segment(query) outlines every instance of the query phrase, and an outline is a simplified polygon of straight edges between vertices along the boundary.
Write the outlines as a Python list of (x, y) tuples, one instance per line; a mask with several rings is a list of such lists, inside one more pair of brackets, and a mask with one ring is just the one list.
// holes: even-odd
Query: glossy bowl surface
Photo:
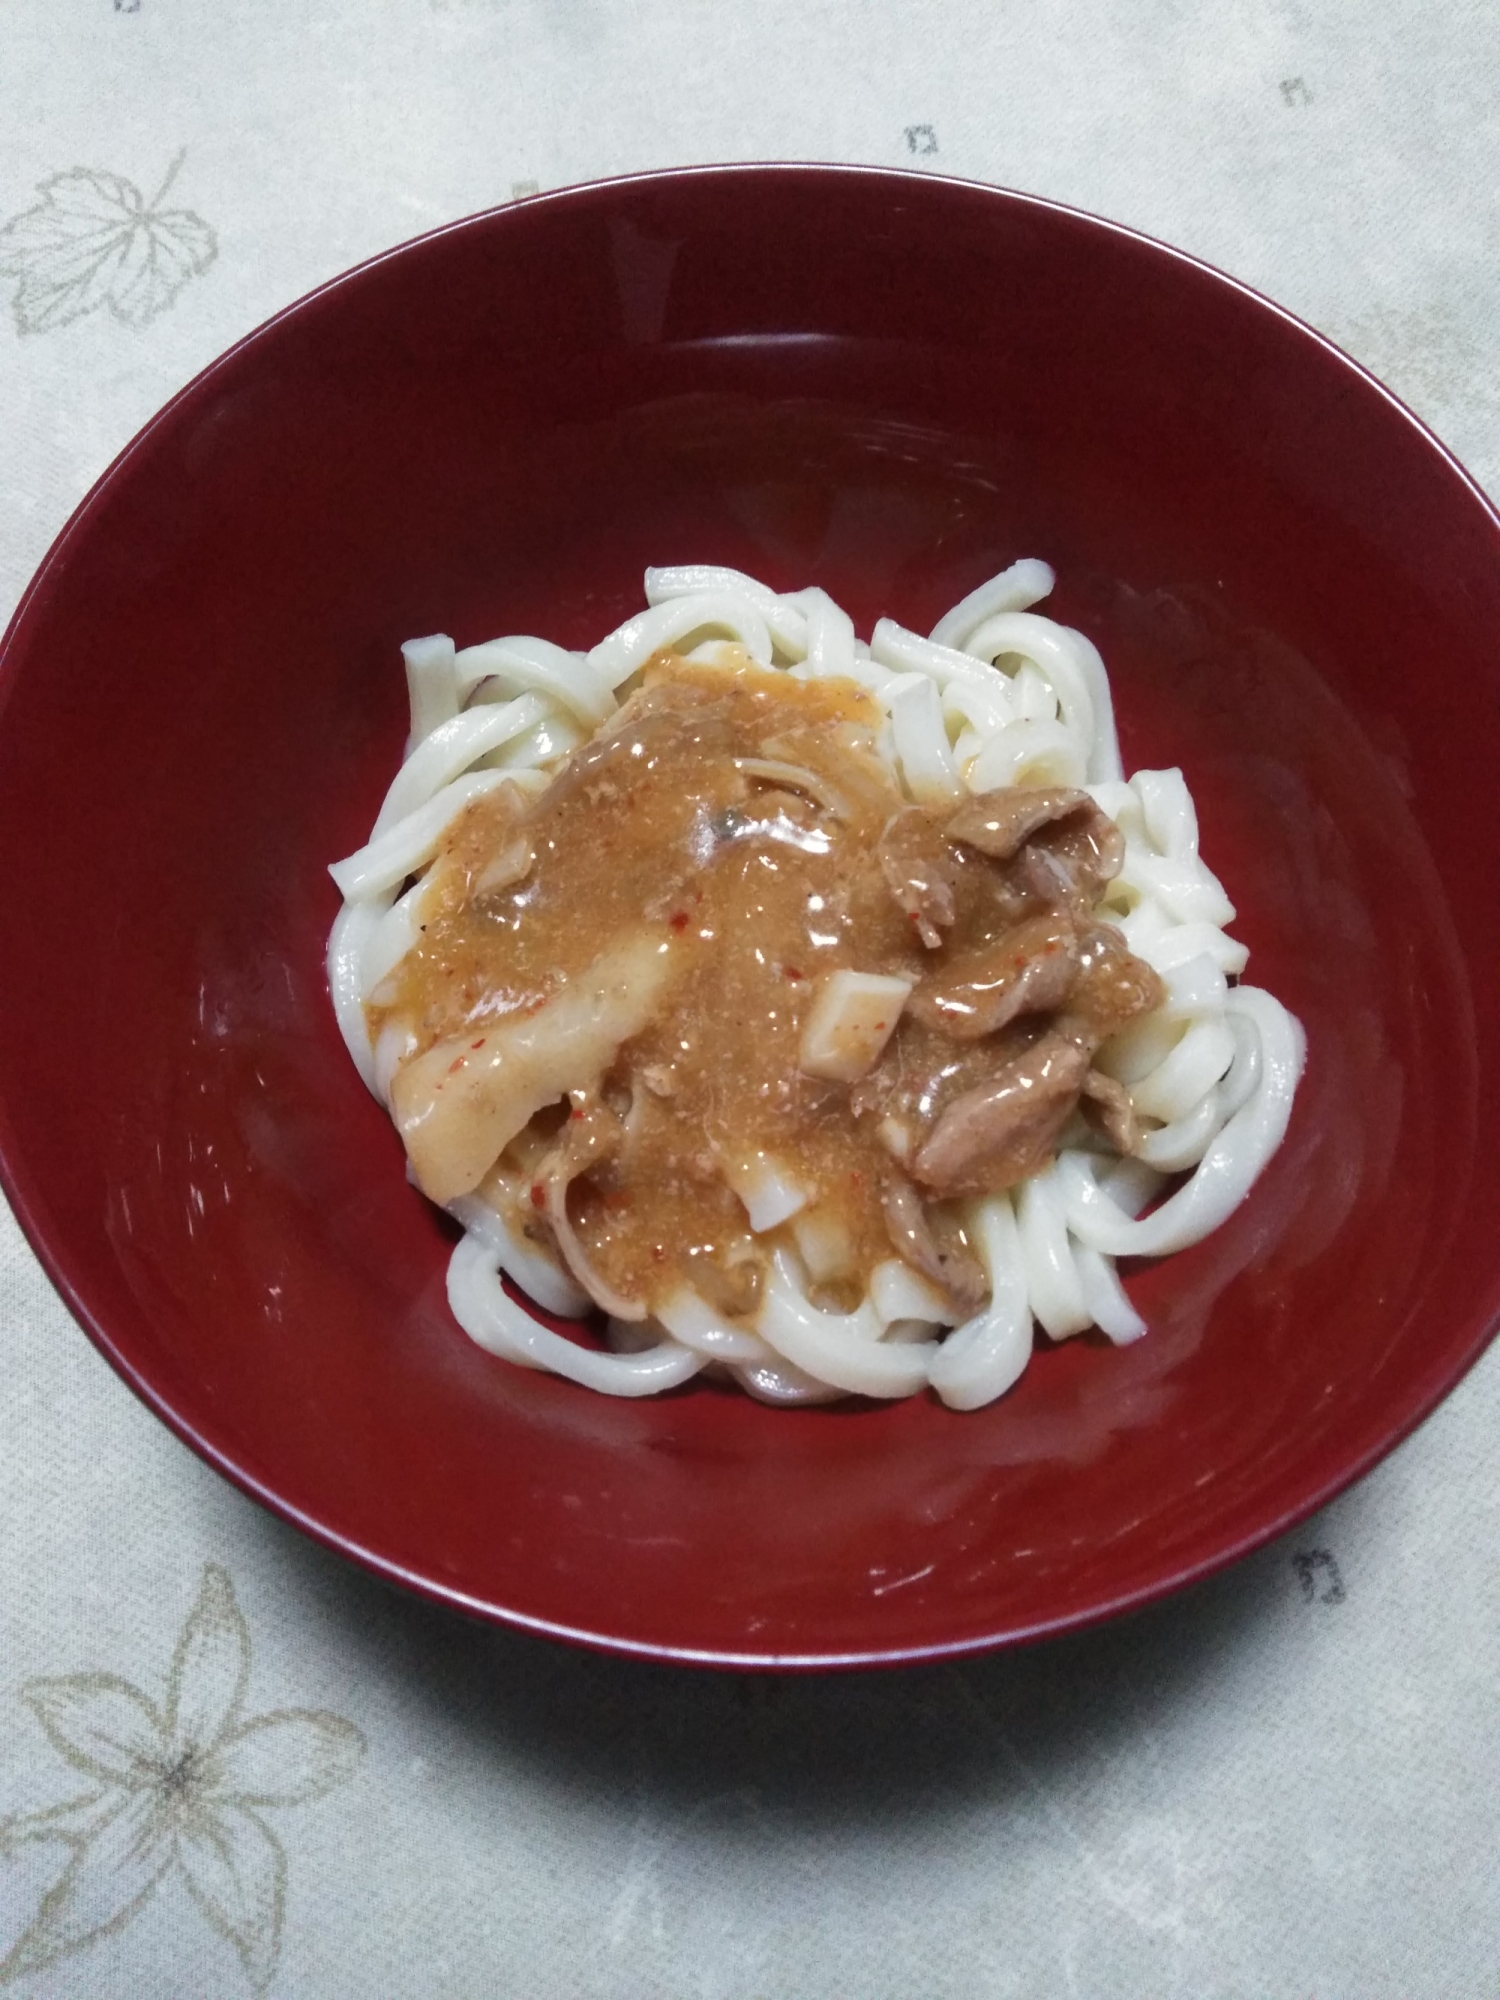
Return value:
[[(0, 1157), (17, 1214), (76, 1316), (129, 1383), (204, 1457), (268, 1506), (388, 1577), (497, 1620), (655, 1657), (771, 1666), (892, 1662), (985, 1648), (1092, 1621), (1199, 1577), (1293, 1523), (1370, 1465), (1432, 1407), (1483, 1349), (1500, 1309), (1500, 1152), (1476, 1141), (1500, 1122), (1499, 852), (1491, 804), (1500, 755), (1500, 523), (1464, 473), (1384, 390), (1316, 336), (1238, 285), (1165, 247), (1039, 200), (958, 183), (851, 168), (699, 169), (547, 195), (440, 231), (339, 279), (252, 335), (178, 396), (106, 474), (62, 535), (11, 627), (0, 666), (0, 848), (17, 908), (0, 1049)], [(464, 643), (518, 629), (586, 645), (635, 608), (648, 562), (727, 561), (785, 587), (820, 581), (868, 628), (885, 611), (920, 629), (973, 584), (1022, 553), (1057, 566), (1056, 611), (1095, 637), (1111, 669), (1128, 767), (1182, 765), (1200, 802), (1205, 852), (1237, 902), (1252, 969), (1307, 1025), (1311, 1059), (1286, 1145), (1239, 1214), (1205, 1245), (1131, 1277), (1151, 1337), (1124, 1351), (1090, 1337), (1042, 1354), (1003, 1403), (963, 1417), (927, 1401), (782, 1414), (702, 1385), (653, 1403), (616, 1402), (487, 1357), (455, 1328), (443, 1299), (449, 1228), (406, 1184), (398, 1141), (339, 1045), (321, 965), (336, 898), (324, 865), (361, 843), (401, 749), (401, 639), (440, 628)]]

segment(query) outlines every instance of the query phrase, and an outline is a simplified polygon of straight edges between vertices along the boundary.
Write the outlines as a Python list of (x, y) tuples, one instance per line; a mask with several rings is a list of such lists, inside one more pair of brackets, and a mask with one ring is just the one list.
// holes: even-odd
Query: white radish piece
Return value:
[(915, 982), (900, 977), (839, 970), (815, 981), (813, 1002), (802, 1030), (798, 1064), (806, 1074), (834, 1081), (853, 1082), (866, 1074), (878, 1061), (908, 999)]

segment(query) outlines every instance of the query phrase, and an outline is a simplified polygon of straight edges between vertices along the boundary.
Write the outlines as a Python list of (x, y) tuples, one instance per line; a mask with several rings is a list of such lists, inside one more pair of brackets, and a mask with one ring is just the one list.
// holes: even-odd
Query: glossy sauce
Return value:
[[(508, 1148), (480, 1191), (546, 1244), (542, 1164), (573, 1148), (566, 1214), (594, 1270), (619, 1296), (649, 1308), (688, 1283), (726, 1314), (752, 1310), (768, 1244), (797, 1244), (822, 1304), (852, 1308), (875, 1265), (895, 1254), (885, 1200), (914, 1146), (953, 1101), (1038, 1043), (1053, 1014), (1025, 1015), (978, 1039), (955, 1039), (942, 1026), (954, 975), (1024, 935), (1051, 949), (1035, 889), (1017, 885), (1015, 866), (943, 838), (941, 819), (911, 809), (875, 745), (883, 714), (857, 684), (760, 671), (727, 650), (724, 666), (656, 656), (636, 694), (531, 805), (506, 786), (473, 803), (453, 826), (422, 896), (419, 939), (369, 1010), (374, 1035), (393, 1024), (414, 1036), (413, 1055), (542, 1007), (619, 939), (652, 935), (667, 949), (668, 976), (650, 1024), (621, 1048), (596, 1093), (540, 1115)], [(840, 969), (905, 977), (936, 1004), (903, 1015), (878, 1065), (854, 1086), (822, 1080), (799, 1069), (800, 1038), (818, 977)], [(800, 1214), (758, 1238), (731, 1183), (760, 1155), (810, 1193)], [(937, 931), (892, 889), (892, 843), (947, 883), (944, 925)], [(1081, 988), (1109, 985), (1098, 944), (1083, 953)], [(1093, 1045), (1116, 1019), (1109, 1006), (1078, 1030)]]

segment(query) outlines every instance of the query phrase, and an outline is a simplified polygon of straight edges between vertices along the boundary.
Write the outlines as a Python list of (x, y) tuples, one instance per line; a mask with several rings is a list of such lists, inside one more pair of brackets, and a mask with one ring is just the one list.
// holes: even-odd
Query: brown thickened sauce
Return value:
[[(393, 1025), (415, 1037), (409, 1061), (441, 1046), (480, 1048), (487, 1032), (538, 1013), (622, 939), (657, 939), (668, 970), (646, 1026), (620, 1046), (596, 1087), (535, 1115), (479, 1189), (549, 1248), (548, 1190), (562, 1176), (564, 1215), (593, 1272), (618, 1296), (648, 1310), (687, 1283), (724, 1314), (753, 1311), (769, 1243), (800, 1246), (819, 1302), (847, 1310), (860, 1300), (873, 1267), (899, 1253), (962, 1300), (975, 1281), (958, 1214), (959, 1198), (1008, 1185), (1046, 1164), (1079, 1105), (1128, 1146), (1130, 1117), (1088, 1061), (1103, 1036), (1162, 998), (1156, 978), (1092, 912), (1119, 861), (1119, 835), (1082, 794), (999, 793), (934, 813), (912, 808), (876, 747), (882, 711), (854, 682), (799, 680), (736, 660), (711, 667), (658, 654), (637, 692), (533, 803), (507, 785), (472, 803), (451, 829), (422, 899), (419, 939), (368, 1010), (374, 1035)], [(878, 1062), (852, 1083), (807, 1075), (799, 1065), (803, 1030), (821, 978), (840, 969), (902, 977), (914, 989)], [(730, 1180), (760, 1154), (811, 1193), (800, 1215), (757, 1238)]]

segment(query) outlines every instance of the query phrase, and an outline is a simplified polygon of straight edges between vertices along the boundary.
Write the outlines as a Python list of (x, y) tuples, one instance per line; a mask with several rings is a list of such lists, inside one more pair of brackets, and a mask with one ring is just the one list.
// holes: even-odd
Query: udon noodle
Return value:
[[(1241, 983), (1248, 952), (1226, 932), (1235, 911), (1199, 853), (1195, 805), (1179, 771), (1122, 772), (1105, 667), (1088, 639), (1032, 610), (1054, 583), (1046, 564), (1025, 559), (963, 599), (924, 638), (882, 618), (866, 643), (822, 590), (777, 593), (731, 569), (648, 570), (645, 609), (584, 653), (525, 636), (458, 649), (441, 635), (406, 645), (411, 740), (366, 845), (330, 871), (345, 901), (328, 946), (332, 1000), (354, 1063), (400, 1127), (413, 1179), (463, 1226), (447, 1275), (454, 1317), (488, 1351), (615, 1395), (650, 1395), (709, 1370), (774, 1403), (905, 1396), (929, 1387), (953, 1409), (974, 1409), (1004, 1393), (1027, 1367), (1037, 1326), (1056, 1341), (1095, 1327), (1119, 1344), (1146, 1332), (1116, 1273), (1117, 1258), (1168, 1255), (1208, 1235), (1240, 1204), (1283, 1137), (1304, 1056), (1300, 1026), (1271, 995)], [(606, 1316), (603, 1344), (545, 1326), (517, 1292), (556, 1317)]]

